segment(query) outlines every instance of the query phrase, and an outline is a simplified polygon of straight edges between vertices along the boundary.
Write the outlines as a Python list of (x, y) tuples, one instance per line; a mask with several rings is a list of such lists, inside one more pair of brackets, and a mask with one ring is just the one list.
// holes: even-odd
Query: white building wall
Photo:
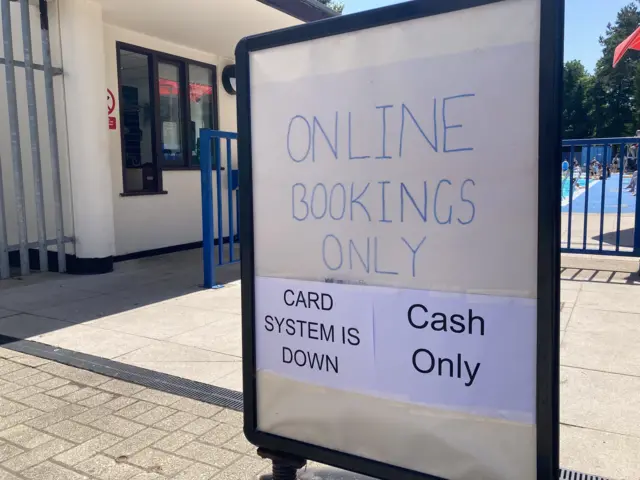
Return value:
[[(162, 171), (163, 188), (168, 194), (131, 196), (123, 197), (122, 162), (120, 129), (119, 98), (116, 99), (116, 109), (113, 114), (117, 119), (117, 130), (109, 130), (109, 150), (113, 191), (116, 255), (124, 255), (137, 252), (202, 241), (200, 179), (200, 172), (196, 170)], [(221, 57), (212, 52), (203, 52), (111, 25), (104, 25), (107, 87), (118, 97), (118, 84), (116, 42), (122, 42), (217, 66), (218, 109), (219, 129), (236, 132), (236, 96), (228, 95), (222, 86), (221, 73), (224, 66), (234, 63), (234, 59)], [(227, 205), (227, 171), (222, 171), (224, 236), (228, 236)], [(233, 166), (237, 168), (235, 143), (233, 141)], [(216, 193), (214, 177), (214, 206)], [(214, 226), (217, 236), (217, 219)]]
[[(15, 246), (18, 242), (18, 222), (16, 210), (10, 130), (7, 109), (7, 96), (4, 65), (0, 65), (0, 159), (4, 188), (4, 198), (0, 201), (6, 211), (8, 243)], [(36, 212), (28, 112), (27, 107), (25, 68), (15, 67), (22, 164), (26, 209), (28, 236), (29, 242), (37, 242)], [(54, 239), (56, 235), (48, 125), (44, 88), (44, 73), (40, 70), (35, 70), (35, 78), (43, 185), (47, 239)], [(65, 236), (74, 236), (69, 174), (69, 163), (64, 95), (63, 76), (55, 76), (54, 81), (54, 90), (59, 146)], [(49, 1), (49, 20), (53, 67), (62, 67), (57, 1)], [(24, 61), (20, 7), (17, 2), (10, 2), (14, 59), (20, 61)], [(35, 64), (43, 64), (39, 12), (37, 6), (31, 6), (30, 10), (33, 56)], [(0, 57), (5, 57), (2, 40), (0, 42)], [(67, 244), (67, 253), (74, 253), (72, 244)], [(50, 246), (48, 250), (55, 251), (56, 246)], [(2, 28), (0, 24), (0, 40), (2, 37)]]

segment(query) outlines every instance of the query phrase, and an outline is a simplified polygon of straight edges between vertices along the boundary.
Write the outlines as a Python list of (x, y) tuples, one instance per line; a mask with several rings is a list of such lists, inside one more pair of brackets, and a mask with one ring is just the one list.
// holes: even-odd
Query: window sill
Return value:
[(163, 190), (164, 191), (152, 192), (148, 191), (132, 192), (126, 192), (120, 193), (120, 197), (126, 197), (141, 196), (162, 195), (168, 194), (168, 192)]

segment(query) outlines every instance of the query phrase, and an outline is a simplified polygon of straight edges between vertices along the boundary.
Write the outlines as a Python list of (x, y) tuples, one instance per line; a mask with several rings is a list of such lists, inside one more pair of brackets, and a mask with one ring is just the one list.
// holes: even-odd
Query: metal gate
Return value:
[[(66, 271), (65, 243), (72, 241), (64, 234), (63, 204), (59, 147), (54, 98), (54, 77), (62, 74), (61, 69), (53, 67), (52, 62), (47, 0), (0, 0), (2, 48), (0, 55), (0, 78), (4, 75), (4, 82), (0, 81), (0, 175), (0, 278), (9, 278), (12, 265), (23, 275), (29, 274), (32, 269)], [(54, 230), (47, 237), (47, 216), (53, 217)], [(36, 57), (41, 57), (41, 63), (36, 62)], [(49, 252), (50, 245), (56, 252)], [(6, 98), (6, 109), (3, 104)]]
[(563, 141), (562, 176), (562, 252), (603, 255), (640, 256), (640, 229), (636, 228), (638, 224), (640, 211), (636, 185), (638, 166), (638, 148), (640, 138), (607, 138), (576, 140), (567, 140)]
[[(238, 214), (239, 199), (238, 178), (238, 170), (233, 168), (233, 154), (232, 141), (237, 141), (237, 133), (200, 129), (200, 155), (202, 210), (204, 288), (216, 288), (215, 267), (240, 262), (239, 253), (237, 249), (239, 245)], [(215, 205), (213, 198), (214, 194), (213, 175), (215, 175), (215, 186), (216, 198)], [(226, 181), (223, 181), (222, 171), (226, 171)], [(223, 139), (225, 148), (221, 146)]]

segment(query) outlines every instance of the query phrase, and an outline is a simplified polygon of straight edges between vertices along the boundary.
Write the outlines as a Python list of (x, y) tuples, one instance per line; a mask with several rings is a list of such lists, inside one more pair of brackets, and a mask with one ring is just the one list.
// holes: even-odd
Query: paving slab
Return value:
[[(192, 251), (116, 264), (114, 274), (80, 278), (58, 275), (31, 276), (22, 286), (16, 281), (0, 282), (0, 327), (24, 338), (238, 391), (242, 391), (239, 265), (225, 267), (216, 272), (226, 286), (216, 290), (201, 290), (201, 251)], [(640, 280), (637, 260), (572, 255), (563, 257), (560, 324), (561, 332), (563, 455), (564, 466), (589, 473), (627, 479), (636, 466), (630, 453), (640, 435), (640, 353)], [(0, 418), (0, 431), (24, 424), (72, 444), (70, 458), (81, 458), (77, 464), (99, 454), (115, 459), (104, 451), (110, 449), (132, 455), (144, 450), (163, 451), (195, 463), (174, 476), (183, 479), (221, 475), (233, 465), (220, 466), (196, 460), (201, 445), (218, 448), (235, 455), (254, 453), (240, 432), (233, 437), (233, 428), (215, 438), (212, 423), (241, 427), (241, 419), (238, 413), (153, 390), (127, 387), (102, 376), (0, 348), (0, 395), (7, 403), (1, 406), (10, 414)], [(46, 429), (61, 423), (59, 433), (74, 424), (104, 432), (78, 445), (69, 431), (64, 439)], [(585, 454), (605, 440), (620, 449), (620, 455)], [(132, 416), (125, 410), (140, 401), (150, 407)], [(104, 419), (115, 418), (121, 430), (109, 432)], [(136, 434), (126, 430), (120, 420), (140, 426)], [(46, 413), (48, 398), (63, 402)], [(572, 235), (580, 234), (581, 225), (572, 225)], [(599, 235), (592, 230), (595, 223), (589, 218), (589, 234)], [(155, 476), (162, 474), (146, 471), (135, 475)], [(314, 475), (325, 478), (321, 468)], [(249, 461), (244, 472), (251, 470)], [(54, 459), (55, 464), (67, 465)]]

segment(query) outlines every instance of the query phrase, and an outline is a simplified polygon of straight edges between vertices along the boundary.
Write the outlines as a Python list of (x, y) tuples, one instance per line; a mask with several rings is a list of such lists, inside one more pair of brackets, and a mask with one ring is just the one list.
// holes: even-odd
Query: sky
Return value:
[[(618, 11), (633, 0), (566, 0), (565, 45), (565, 60), (579, 59), (589, 71), (593, 71), (595, 65), (601, 54), (601, 47), (598, 41), (600, 35), (604, 34), (608, 22), (614, 22)], [(343, 0), (345, 4), (345, 14), (375, 8), (400, 2), (400, 0)]]

